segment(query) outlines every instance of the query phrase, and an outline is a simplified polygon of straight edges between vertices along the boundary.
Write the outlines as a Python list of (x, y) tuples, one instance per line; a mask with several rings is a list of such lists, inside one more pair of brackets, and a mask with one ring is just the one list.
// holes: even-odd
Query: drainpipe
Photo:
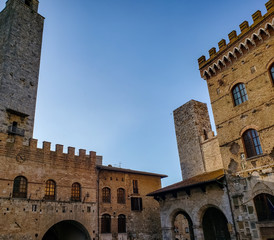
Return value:
[(100, 239), (99, 230), (99, 221), (100, 223), (99, 216), (100, 215), (99, 212), (100, 208), (99, 207), (99, 179), (100, 169), (97, 169), (97, 223), (98, 227), (97, 225), (98, 236), (98, 240)]
[(231, 213), (232, 217), (233, 224), (234, 226), (234, 230), (236, 235), (236, 239), (238, 240), (239, 238), (239, 236), (236, 228), (236, 224), (233, 211), (232, 206), (230, 195), (229, 189), (228, 186), (227, 176), (225, 173), (225, 185), (227, 192), (229, 203)]

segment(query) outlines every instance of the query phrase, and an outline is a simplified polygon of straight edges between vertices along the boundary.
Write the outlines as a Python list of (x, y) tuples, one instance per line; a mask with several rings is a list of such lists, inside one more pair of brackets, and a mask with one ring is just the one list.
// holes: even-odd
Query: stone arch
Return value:
[(77, 221), (73, 220), (65, 220), (58, 222), (53, 225), (47, 229), (41, 237), (42, 240), (91, 240), (91, 238), (87, 229), (84, 225)]
[(254, 187), (252, 189), (252, 198), (253, 198), (258, 195), (264, 193), (271, 194), (269, 195), (274, 195), (272, 190), (264, 183), (263, 182), (260, 182), (256, 183)]
[(222, 210), (215, 206), (208, 206), (204, 211), (202, 217), (202, 225), (204, 237), (205, 240), (210, 240), (219, 239), (230, 240), (231, 238), (230, 233), (228, 227), (228, 220)]
[(266, 39), (269, 37), (270, 37), (270, 35), (265, 29), (261, 28), (258, 30), (258, 34), (261, 38), (261, 39), (265, 40)]
[(175, 222), (177, 218), (181, 215), (184, 216), (185, 220), (186, 223), (187, 221), (187, 226), (184, 227), (187, 227), (189, 231), (188, 236), (190, 237), (187, 239), (193, 240), (195, 239), (194, 234), (193, 226), (193, 222), (190, 216), (185, 210), (181, 209), (175, 209), (170, 215), (170, 226), (172, 229), (172, 239), (176, 239), (176, 235), (178, 232), (176, 234), (176, 229)]
[(233, 51), (234, 56), (238, 59), (239, 58), (243, 55), (242, 54), (239, 48), (235, 47)]
[(256, 34), (257, 33), (253, 33), (251, 38), (252, 40), (255, 44), (256, 45), (258, 45), (261, 40), (262, 40), (261, 36)]
[(240, 130), (239, 134), (240, 138), (246, 130), (250, 129), (254, 129), (258, 132), (259, 129), (258, 126), (254, 125), (248, 125), (244, 127)]

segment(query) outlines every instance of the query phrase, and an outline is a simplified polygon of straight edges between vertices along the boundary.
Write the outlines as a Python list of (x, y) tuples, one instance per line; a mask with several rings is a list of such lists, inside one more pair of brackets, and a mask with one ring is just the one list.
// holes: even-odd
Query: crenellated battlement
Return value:
[(274, 17), (273, 19), (274, 11), (274, 0), (269, 0), (265, 5), (267, 10), (266, 14), (262, 16), (261, 11), (257, 11), (252, 15), (253, 23), (250, 27), (249, 22), (245, 21), (239, 25), (241, 32), (238, 36), (236, 30), (234, 30), (228, 34), (229, 43), (226, 43), (226, 39), (223, 39), (218, 43), (219, 51), (214, 47), (209, 50), (209, 60), (205, 56), (201, 56), (198, 60), (199, 67), (202, 79), (203, 78), (206, 80), (222, 71), (224, 69), (234, 61), (239, 58), (253, 48), (274, 34)]
[(63, 145), (57, 144), (55, 145), (55, 149), (53, 152), (51, 149), (51, 143), (46, 141), (43, 142), (42, 148), (37, 147), (38, 139), (30, 139), (28, 143), (24, 143), (24, 137), (20, 136), (14, 136), (3, 133), (0, 133), (0, 155), (6, 156), (10, 158), (14, 158), (17, 162), (22, 163), (30, 161), (60, 165), (67, 167), (80, 168), (88, 168), (93, 167), (96, 165), (102, 165), (102, 156), (97, 156), (95, 151), (91, 151), (87, 154), (85, 149), (79, 149), (79, 155), (75, 154), (75, 147), (67, 147), (67, 153), (64, 153), (64, 149)]

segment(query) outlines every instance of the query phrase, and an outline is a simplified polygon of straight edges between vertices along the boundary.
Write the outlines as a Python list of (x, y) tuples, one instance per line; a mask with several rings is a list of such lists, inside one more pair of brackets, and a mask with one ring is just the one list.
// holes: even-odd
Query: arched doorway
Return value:
[(43, 240), (91, 240), (91, 239), (88, 232), (84, 226), (78, 222), (70, 220), (65, 220), (67, 221), (62, 221), (52, 226), (45, 234), (42, 239)]
[(204, 235), (204, 239), (207, 240), (231, 240), (230, 235), (228, 229), (228, 225), (227, 227), (228, 222), (225, 216), (221, 211), (214, 207), (209, 207), (205, 212), (202, 221)]
[(178, 240), (194, 240), (193, 224), (191, 219), (189, 215), (185, 212), (184, 211), (180, 211), (176, 213), (173, 220), (173, 239)]

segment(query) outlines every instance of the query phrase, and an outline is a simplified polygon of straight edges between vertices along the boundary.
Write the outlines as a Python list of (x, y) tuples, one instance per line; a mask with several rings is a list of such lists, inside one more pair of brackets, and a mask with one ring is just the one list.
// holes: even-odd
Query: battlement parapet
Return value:
[(202, 144), (216, 138), (218, 136), (215, 136), (214, 131), (210, 131), (206, 132), (206, 130), (203, 135), (200, 136), (200, 140)]
[(238, 36), (236, 30), (234, 30), (228, 34), (229, 42), (227, 45), (225, 38), (218, 43), (219, 51), (214, 47), (209, 50), (209, 60), (205, 56), (201, 56), (198, 61), (201, 77), (206, 80), (219, 73), (229, 65), (235, 60), (239, 58), (246, 53), (251, 49), (270, 37), (274, 34), (274, 0), (269, 0), (265, 5), (268, 12), (263, 16), (259, 10), (252, 15), (253, 23), (250, 27), (249, 24), (246, 20), (239, 25), (241, 32)]
[(55, 151), (51, 151), (51, 143), (44, 141), (41, 149), (37, 147), (38, 139), (30, 139), (28, 143), (24, 142), (24, 138), (21, 136), (12, 136), (4, 133), (0, 133), (0, 156), (2, 155), (10, 157), (15, 159), (19, 162), (32, 161), (47, 163), (55, 165), (62, 164), (63, 166), (75, 168), (88, 168), (93, 167), (97, 165), (102, 165), (102, 156), (97, 156), (95, 151), (91, 151), (87, 154), (85, 149), (79, 149), (79, 154), (76, 156), (74, 147), (68, 147), (67, 152), (68, 153), (64, 153), (64, 149), (63, 145), (57, 144), (55, 146)]

